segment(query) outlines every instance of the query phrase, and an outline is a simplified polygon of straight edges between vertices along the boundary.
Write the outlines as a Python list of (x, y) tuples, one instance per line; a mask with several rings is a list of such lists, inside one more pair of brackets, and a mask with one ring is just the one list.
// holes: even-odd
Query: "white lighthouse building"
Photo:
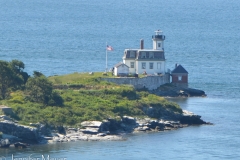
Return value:
[(129, 73), (134, 74), (140, 74), (144, 73), (152, 75), (160, 75), (160, 74), (164, 75), (165, 73), (165, 63), (164, 44), (165, 36), (164, 36), (162, 31), (158, 30), (154, 32), (156, 33), (152, 36), (153, 44), (153, 48), (151, 49), (144, 49), (144, 42), (142, 39), (140, 42), (140, 49), (126, 49), (124, 50), (123, 63), (129, 67)]

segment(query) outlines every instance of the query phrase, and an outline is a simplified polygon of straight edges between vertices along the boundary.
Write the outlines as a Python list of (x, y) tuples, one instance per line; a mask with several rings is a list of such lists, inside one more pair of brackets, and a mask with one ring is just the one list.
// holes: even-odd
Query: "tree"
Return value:
[(26, 83), (28, 78), (29, 78), (29, 75), (27, 74), (28, 73), (23, 71), (25, 67), (24, 63), (22, 61), (16, 60), (12, 60), (9, 64), (11, 68), (15, 74), (16, 77), (18, 77), (18, 80), (20, 84), (24, 84)]
[(54, 93), (53, 91), (49, 101), (48, 105), (53, 106), (63, 106), (64, 101), (62, 97), (57, 93), (59, 92), (54, 91)]
[(5, 99), (6, 98), (8, 93), (9, 93), (10, 88), (14, 82), (14, 77), (13, 79), (14, 75), (13, 77), (14, 74), (10, 67), (9, 68), (9, 63), (5, 61), (0, 60), (0, 95), (2, 99)]
[(40, 103), (47, 104), (51, 97), (53, 89), (52, 83), (41, 73), (36, 71), (34, 71), (34, 73), (33, 77), (30, 77), (27, 82), (26, 85), (26, 93), (27, 93), (30, 100), (34, 102), (38, 102)]

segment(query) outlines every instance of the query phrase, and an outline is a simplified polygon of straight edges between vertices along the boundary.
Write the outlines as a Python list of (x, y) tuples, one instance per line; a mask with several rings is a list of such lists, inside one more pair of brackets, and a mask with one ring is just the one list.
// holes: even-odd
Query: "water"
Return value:
[(127, 141), (115, 142), (79, 142), (45, 145), (35, 146), (25, 150), (5, 149), (0, 149), (0, 155), (10, 159), (13, 154), (15, 158), (23, 158), (31, 156), (33, 158), (42, 158), (41, 156), (56, 158), (66, 158), (71, 160), (84, 159), (197, 159), (238, 159), (240, 155), (240, 129), (239, 125), (240, 101), (240, 76), (239, 71), (240, 55), (240, 30), (239, 26), (240, 22), (240, 2), (233, 0), (226, 1), (222, 0), (184, 0), (178, 1), (170, 0), (166, 1), (160, 0), (143, 1), (131, 0), (126, 1), (94, 0), (90, 1), (84, 0), (59, 1), (55, 0), (48, 1), (44, 0), (33, 1), (29, 0), (0, 0), (0, 60), (6, 60), (19, 59), (25, 63), (25, 69), (29, 74), (36, 70), (48, 76), (65, 74), (75, 72), (104, 71), (105, 67), (105, 50), (106, 42), (114, 48), (114, 52), (108, 52), (108, 67), (112, 66), (122, 60), (124, 48), (139, 48), (141, 38), (145, 39), (145, 48), (152, 48), (151, 36), (157, 28), (163, 30), (166, 37), (165, 44), (167, 63), (167, 68), (173, 69), (175, 63), (179, 63), (185, 67), (189, 73), (189, 87), (203, 89), (209, 96), (205, 98), (169, 99), (180, 104), (182, 108), (201, 115), (204, 120), (215, 124), (211, 126), (199, 126), (185, 128), (169, 132), (133, 135), (129, 136)]

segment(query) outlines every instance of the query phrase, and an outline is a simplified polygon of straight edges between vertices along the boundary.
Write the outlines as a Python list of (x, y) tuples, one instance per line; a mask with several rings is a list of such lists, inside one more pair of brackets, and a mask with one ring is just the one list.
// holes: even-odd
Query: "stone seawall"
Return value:
[(119, 84), (124, 84), (131, 85), (135, 88), (138, 89), (142, 89), (147, 88), (148, 90), (152, 90), (156, 89), (161, 85), (168, 83), (170, 83), (170, 74), (164, 74), (166, 75), (156, 76), (147, 76), (142, 78), (126, 77), (108, 78), (101, 78), (101, 80), (103, 80), (114, 83)]

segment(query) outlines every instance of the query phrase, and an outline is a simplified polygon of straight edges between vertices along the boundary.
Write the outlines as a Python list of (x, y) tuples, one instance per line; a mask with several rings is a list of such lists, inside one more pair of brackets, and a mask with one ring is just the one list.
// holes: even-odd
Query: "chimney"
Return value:
[(178, 65), (178, 64), (176, 62), (175, 67), (176, 69)]
[(142, 38), (140, 41), (140, 49), (144, 49), (144, 40)]

